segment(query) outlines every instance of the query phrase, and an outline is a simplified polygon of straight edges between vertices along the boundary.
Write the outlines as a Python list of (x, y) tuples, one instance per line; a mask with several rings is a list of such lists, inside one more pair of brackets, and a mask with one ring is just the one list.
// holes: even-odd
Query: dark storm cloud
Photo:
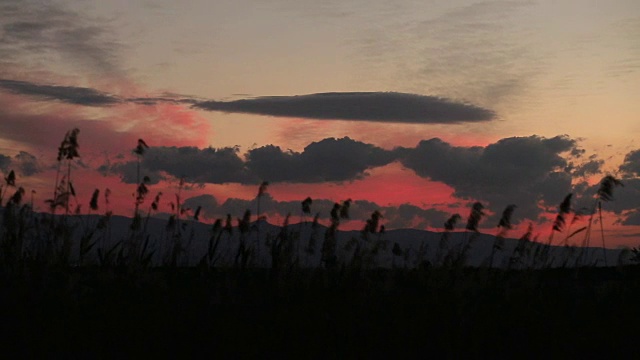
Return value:
[(625, 155), (624, 162), (619, 168), (622, 173), (628, 176), (640, 176), (640, 150), (634, 150)]
[(489, 121), (495, 118), (495, 113), (490, 110), (469, 104), (457, 102), (437, 97), (412, 94), (389, 92), (334, 92), (292, 96), (268, 96), (224, 102), (220, 101), (211, 101), (197, 102), (193, 106), (199, 109), (232, 113), (244, 113), (283, 117), (294, 117), (311, 119), (368, 121), (410, 123), (429, 123), (448, 124)]
[(527, 217), (534, 218), (541, 212), (536, 203), (541, 200), (553, 204), (561, 201), (565, 194), (571, 191), (571, 176), (563, 170), (568, 164), (561, 154), (572, 151), (577, 145), (576, 141), (566, 136), (559, 136), (552, 138), (545, 138), (537, 136), (505, 138), (485, 147), (461, 147), (453, 146), (437, 138), (420, 142), (415, 149), (403, 149), (402, 163), (417, 174), (452, 186), (457, 197), (487, 201), (491, 204), (493, 212), (501, 211), (504, 206), (513, 203), (518, 205), (517, 217)]
[(256, 176), (261, 179), (267, 179), (274, 182), (303, 182), (350, 181), (364, 177), (366, 169), (382, 166), (390, 163), (396, 159), (394, 153), (374, 146), (345, 137), (340, 139), (328, 138), (318, 142), (311, 143), (300, 153), (289, 151), (282, 151), (279, 147), (271, 145), (251, 150), (247, 153), (247, 168)]
[(91, 88), (68, 86), (46, 85), (42, 85), (24, 81), (0, 79), (0, 88), (12, 93), (33, 97), (45, 100), (55, 100), (72, 104), (90, 106), (100, 106), (111, 105), (120, 102), (118, 98)]

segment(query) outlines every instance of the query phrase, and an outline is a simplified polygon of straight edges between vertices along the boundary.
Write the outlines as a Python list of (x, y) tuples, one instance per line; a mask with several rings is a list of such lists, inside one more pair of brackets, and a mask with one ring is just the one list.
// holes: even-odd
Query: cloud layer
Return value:
[[(525, 218), (535, 219), (547, 208), (553, 208), (570, 192), (579, 190), (572, 185), (572, 179), (600, 172), (602, 162), (593, 158), (582, 160), (578, 158), (583, 152), (576, 140), (564, 135), (549, 138), (534, 136), (505, 138), (484, 147), (455, 146), (437, 138), (421, 141), (416, 147), (387, 150), (346, 137), (341, 139), (329, 138), (309, 144), (302, 152), (285, 151), (274, 144), (252, 149), (242, 156), (237, 148), (201, 149), (190, 147), (153, 147), (141, 160), (142, 172), (154, 181), (185, 176), (188, 182), (219, 184), (226, 183), (257, 184), (264, 180), (274, 183), (315, 183), (355, 181), (366, 177), (369, 170), (387, 165), (397, 161), (420, 177), (445, 184), (454, 189), (453, 196), (464, 202), (478, 200), (485, 202), (497, 216), (509, 204), (519, 205), (514, 220)], [(111, 171), (121, 174), (123, 181), (131, 183), (136, 181), (136, 162), (110, 165)], [(417, 209), (405, 208), (397, 208), (394, 213), (420, 213)], [(582, 192), (589, 193), (589, 188), (585, 187)], [(420, 217), (427, 218), (428, 214), (421, 213)]]
[(496, 116), (493, 111), (473, 105), (432, 96), (389, 92), (340, 92), (290, 96), (270, 96), (224, 102), (211, 100), (203, 101), (188, 98), (168, 97), (137, 97), (133, 98), (121, 97), (95, 89), (83, 87), (40, 84), (20, 80), (0, 79), (0, 89), (16, 94), (27, 96), (41, 100), (53, 100), (75, 105), (92, 106), (103, 106), (126, 102), (141, 105), (152, 105), (160, 103), (191, 104), (192, 108), (203, 110), (264, 115), (279, 117), (289, 117), (326, 120), (341, 120), (425, 124), (453, 124), (473, 122), (484, 122), (493, 120)]
[(102, 19), (90, 18), (53, 2), (5, 0), (0, 5), (0, 27), (2, 35), (0, 39), (0, 53), (2, 60), (22, 65), (31, 64), (38, 67), (51, 66), (53, 62), (59, 61), (83, 67), (95, 73), (108, 73), (112, 74), (121, 72), (117, 55), (123, 46), (113, 38), (109, 24)]
[(42, 167), (37, 158), (33, 155), (25, 151), (21, 151), (13, 157), (7, 156), (0, 153), (0, 172), (7, 173), (12, 170), (23, 176), (31, 176), (36, 174), (42, 171)]
[(64, 86), (44, 85), (23, 81), (0, 79), (0, 88), (15, 94), (25, 95), (43, 100), (55, 100), (71, 104), (90, 106), (100, 106), (111, 105), (122, 101), (116, 97), (94, 89), (82, 87)]
[[(365, 200), (356, 200), (351, 203), (349, 211), (350, 218), (359, 221), (369, 218), (374, 211), (379, 211), (384, 214), (383, 222), (387, 228), (408, 228), (412, 227), (423, 228), (431, 227), (440, 228), (450, 214), (436, 209), (423, 209), (417, 206), (406, 204), (398, 206), (384, 206)], [(248, 209), (255, 212), (257, 207), (256, 199), (249, 200), (234, 198), (230, 198), (220, 204), (212, 195), (201, 195), (186, 199), (184, 205), (189, 208), (194, 209), (201, 207), (203, 215), (209, 218), (219, 218), (229, 214), (236, 216)], [(301, 214), (301, 201), (278, 201), (267, 193), (261, 199), (260, 209), (263, 215), (285, 217), (288, 213), (297, 220)], [(334, 205), (334, 201), (323, 199), (312, 199), (311, 216), (317, 213), (320, 220), (327, 220), (331, 210)], [(307, 216), (307, 221), (312, 220)]]
[(424, 123), (453, 124), (457, 123), (490, 121), (495, 117), (495, 113), (488, 109), (437, 97), (412, 94), (389, 92), (334, 92), (292, 96), (272, 96), (238, 100), (226, 102), (216, 101), (198, 102), (192, 106), (206, 110), (236, 113), (244, 113), (283, 117), (292, 117), (312, 119), (324, 119), (410, 123)]
[(446, 183), (455, 189), (455, 196), (466, 199), (478, 199), (490, 202), (495, 208), (501, 208), (513, 203), (518, 205), (517, 217), (535, 218), (540, 212), (537, 202), (542, 200), (547, 204), (559, 203), (566, 194), (571, 191), (571, 182), (572, 174), (567, 171), (568, 162), (563, 155), (577, 149), (577, 141), (565, 136), (559, 136), (552, 138), (545, 138), (537, 136), (505, 138), (485, 147), (460, 147), (451, 145), (437, 138), (420, 142), (415, 149), (405, 149), (402, 158), (403, 165), (415, 171), (417, 175)]
[[(367, 169), (385, 165), (395, 160), (395, 153), (345, 137), (340, 139), (329, 138), (309, 144), (303, 152), (283, 151), (280, 147), (269, 145), (249, 150), (244, 161), (238, 153), (239, 149), (230, 147), (217, 149), (211, 148), (200, 149), (193, 147), (151, 147), (142, 158), (141, 167), (144, 174), (150, 177), (153, 182), (165, 179), (165, 175), (177, 178), (185, 177), (189, 182), (218, 184), (229, 183), (256, 184), (266, 180), (271, 182), (312, 183), (350, 181), (363, 178)], [(121, 174), (123, 181), (127, 183), (135, 183), (137, 176), (137, 166), (135, 161), (106, 165), (99, 167), (103, 173), (114, 172)]]

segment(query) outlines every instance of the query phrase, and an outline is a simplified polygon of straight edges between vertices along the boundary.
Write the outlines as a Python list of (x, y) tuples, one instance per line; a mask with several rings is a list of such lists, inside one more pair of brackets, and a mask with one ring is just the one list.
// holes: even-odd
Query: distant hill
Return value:
[[(365, 233), (358, 231), (338, 231), (336, 237), (337, 258), (339, 263), (349, 263), (356, 248), (360, 247), (360, 251), (368, 251), (370, 263), (374, 266), (389, 267), (393, 266), (408, 267), (439, 265), (448, 257), (453, 258), (461, 254), (467, 244), (464, 264), (470, 266), (488, 266), (491, 262), (494, 267), (547, 267), (584, 265), (605, 266), (602, 248), (586, 248), (555, 246), (548, 247), (541, 243), (520, 241), (512, 238), (504, 239), (504, 244), (491, 255), (497, 238), (493, 235), (467, 232), (450, 232), (447, 240), (443, 241), (443, 233), (413, 229), (399, 229), (378, 233)], [(180, 257), (180, 265), (196, 265), (207, 252), (212, 232), (212, 225), (190, 220), (182, 220), (172, 226), (164, 219), (142, 217), (136, 241), (148, 241), (147, 250), (153, 253), (152, 264), (160, 265), (175, 244), (175, 238), (184, 250)], [(95, 245), (85, 257), (85, 261), (97, 262), (97, 249), (106, 251), (120, 241), (132, 238), (134, 234), (131, 229), (132, 219), (124, 216), (113, 216), (100, 229), (98, 224), (105, 219), (99, 215), (67, 216), (65, 222), (71, 230), (71, 261), (77, 261), (80, 239), (92, 233), (91, 240)], [(320, 224), (314, 229), (310, 222), (288, 225), (287, 236), (291, 240), (300, 265), (312, 267), (320, 264), (322, 246), (327, 228)], [(247, 246), (252, 247), (255, 255), (253, 265), (270, 266), (271, 260), (269, 244), (282, 233), (282, 227), (262, 221), (251, 223), (250, 231), (244, 235)], [(50, 214), (37, 213), (32, 215), (24, 232), (24, 248), (33, 250), (47, 241), (49, 228), (45, 225)], [(216, 258), (219, 265), (232, 265), (239, 245), (240, 234), (234, 219), (231, 235), (225, 232), (221, 236)], [(606, 249), (606, 261), (609, 266), (629, 262), (628, 251), (620, 249)], [(5, 236), (4, 216), (0, 216), (1, 236)], [(375, 246), (379, 249), (376, 255), (370, 255)], [(260, 247), (258, 252), (258, 227), (260, 231)], [(56, 221), (61, 221), (62, 215), (55, 215)]]

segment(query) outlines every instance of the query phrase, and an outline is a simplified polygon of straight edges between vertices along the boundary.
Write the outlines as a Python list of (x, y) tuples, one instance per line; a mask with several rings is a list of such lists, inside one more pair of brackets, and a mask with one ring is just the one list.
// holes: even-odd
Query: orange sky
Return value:
[[(288, 154), (304, 154), (308, 145), (329, 138), (345, 138), (389, 152), (399, 147), (417, 152), (419, 142), (439, 137), (460, 160), (473, 155), (462, 148), (491, 146), (511, 137), (548, 139), (565, 134), (586, 152), (579, 158), (560, 155), (575, 166), (603, 159), (597, 170), (585, 177), (574, 175), (573, 186), (587, 179), (593, 186), (607, 173), (633, 180), (639, 175), (619, 170), (626, 156), (640, 148), (637, 139), (640, 134), (640, 47), (640, 5), (635, 1), (541, 1), (519, 2), (481, 1), (385, 2), (300, 2), (274, 1), (269, 3), (192, 1), (187, 5), (170, 0), (148, 3), (79, 2), (68, 0), (41, 4), (37, 2), (5, 3), (0, 10), (0, 112), (0, 154), (6, 158), (2, 174), (16, 167), (21, 185), (35, 189), (40, 202), (52, 191), (56, 150), (66, 131), (80, 127), (81, 161), (75, 170), (79, 201), (86, 204), (94, 188), (112, 188), (114, 211), (127, 215), (131, 210), (133, 185), (121, 182), (122, 169), (100, 175), (99, 166), (127, 163), (139, 137), (154, 147), (237, 148), (242, 162), (250, 150), (273, 144)], [(448, 175), (446, 166), (434, 173), (427, 157), (423, 176), (403, 164), (406, 155), (395, 155), (400, 159), (380, 166), (369, 165), (355, 177), (344, 180), (274, 182), (268, 190), (274, 199), (282, 202), (312, 198), (338, 201), (350, 198), (396, 208), (404, 204), (466, 214), (470, 201), (485, 201), (493, 214), (499, 214), (498, 195), (485, 196), (472, 184)], [(495, 114), (490, 121), (447, 121), (411, 123), (288, 116), (260, 113), (208, 111), (192, 106), (209, 100), (221, 102), (278, 95), (293, 97), (326, 92), (345, 94), (355, 92), (416, 94), (443, 107), (442, 99)], [(613, 203), (604, 221), (614, 244), (637, 245), (640, 228), (630, 220), (640, 204)], [(245, 182), (203, 183), (185, 191), (183, 198), (212, 193), (220, 204), (229, 198), (252, 199), (257, 189), (255, 180)], [(531, 202), (553, 210), (562, 199), (547, 182), (544, 191), (534, 187), (521, 192), (533, 195)], [(165, 180), (151, 186), (153, 192), (174, 193), (177, 180), (175, 174), (165, 173)], [(38, 171), (25, 176), (25, 157), (15, 157), (23, 151), (35, 156)], [(639, 191), (631, 180), (628, 186), (615, 190), (623, 199), (634, 199)], [(533, 219), (542, 235), (550, 225)], [(518, 189), (505, 189), (505, 194), (519, 194)], [(524, 219), (516, 231), (523, 231)]]

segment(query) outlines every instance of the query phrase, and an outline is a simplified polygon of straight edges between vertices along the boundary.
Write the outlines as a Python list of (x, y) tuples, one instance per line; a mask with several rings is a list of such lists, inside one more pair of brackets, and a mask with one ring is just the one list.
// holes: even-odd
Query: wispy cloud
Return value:
[(366, 121), (398, 123), (435, 124), (454, 124), (472, 122), (484, 122), (493, 120), (496, 115), (493, 111), (474, 105), (431, 96), (389, 92), (364, 92), (326, 93), (291, 96), (269, 96), (223, 102), (212, 100), (205, 101), (181, 97), (135, 97), (131, 98), (121, 97), (91, 88), (71, 86), (40, 84), (22, 80), (0, 79), (0, 89), (13, 93), (43, 100), (53, 100), (82, 106), (103, 106), (126, 102), (143, 105), (154, 105), (160, 103), (167, 103), (189, 105), (193, 108), (202, 110), (265, 115), (279, 117), (294, 117), (312, 119)]
[(27, 63), (35, 65), (51, 62), (53, 53), (67, 63), (76, 64), (97, 73), (116, 73), (121, 71), (118, 59), (118, 54), (123, 45), (112, 38), (108, 23), (99, 19), (90, 19), (58, 4), (52, 2), (5, 0), (0, 5), (0, 21), (2, 32), (0, 39), (0, 53), (5, 61), (23, 64)]
[(107, 94), (91, 88), (68, 86), (46, 85), (36, 84), (31, 82), (12, 80), (0, 79), (0, 88), (15, 94), (24, 95), (44, 100), (58, 100), (66, 103), (89, 106), (100, 106), (111, 105), (122, 101), (115, 96)]
[(197, 102), (193, 106), (200, 109), (233, 113), (245, 113), (272, 116), (330, 120), (376, 121), (381, 122), (453, 124), (457, 123), (490, 121), (495, 117), (495, 113), (488, 109), (469, 104), (431, 96), (390, 92), (334, 92), (292, 96), (268, 96), (224, 102), (220, 101), (211, 101)]

